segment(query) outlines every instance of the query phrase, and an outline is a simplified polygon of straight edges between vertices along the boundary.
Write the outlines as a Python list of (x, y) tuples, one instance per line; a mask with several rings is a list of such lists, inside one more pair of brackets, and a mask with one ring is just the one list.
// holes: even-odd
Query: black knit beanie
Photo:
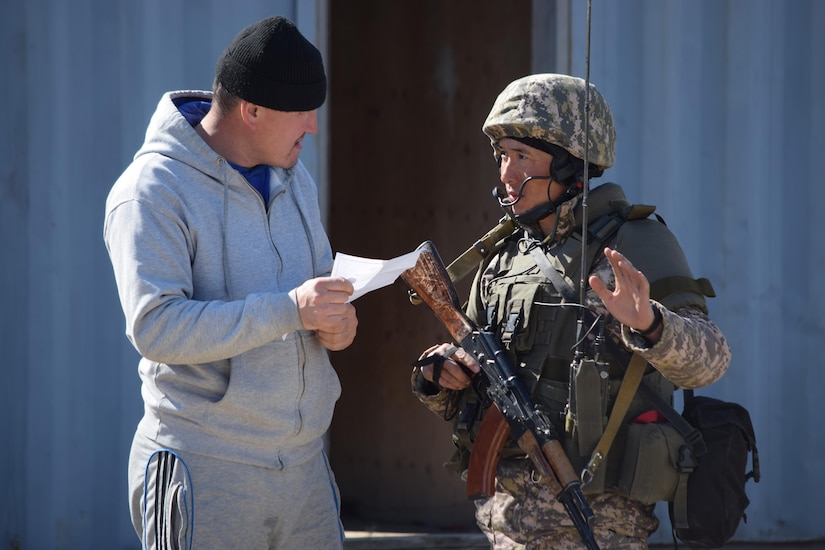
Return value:
[(216, 65), (216, 80), (230, 93), (254, 104), (280, 111), (309, 111), (317, 109), (324, 103), (326, 94), (326, 80), (321, 53), (298, 30), (294, 23), (283, 17), (277, 16), (262, 20), (243, 29), (221, 55)]

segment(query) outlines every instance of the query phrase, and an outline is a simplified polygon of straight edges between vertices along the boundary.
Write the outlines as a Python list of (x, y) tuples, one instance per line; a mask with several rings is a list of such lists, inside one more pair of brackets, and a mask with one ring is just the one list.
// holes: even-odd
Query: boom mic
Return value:
[(503, 208), (507, 207), (513, 204), (503, 202), (507, 196), (505, 191), (503, 191), (499, 186), (494, 186), (492, 189), (492, 196), (499, 204)]
[(551, 180), (553, 176), (547, 175), (549, 176), (530, 176), (523, 180), (519, 188), (517, 196), (514, 200), (506, 200), (507, 196), (506, 192), (497, 186), (492, 189), (492, 195), (498, 202), (502, 208), (506, 208), (514, 206), (522, 198), (524, 189), (527, 183), (534, 180)]

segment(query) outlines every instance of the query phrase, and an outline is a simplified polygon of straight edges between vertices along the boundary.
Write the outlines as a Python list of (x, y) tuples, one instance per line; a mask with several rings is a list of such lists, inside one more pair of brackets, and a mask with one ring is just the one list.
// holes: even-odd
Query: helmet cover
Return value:
[[(546, 73), (530, 75), (513, 81), (498, 96), (482, 128), (483, 132), (490, 138), (497, 158), (499, 154), (496, 142), (504, 138), (533, 138), (560, 146), (575, 157), (584, 160), (585, 152), (585, 83), (583, 79), (566, 75)], [(591, 82), (589, 95), (590, 109), (588, 162), (604, 169), (614, 165), (616, 135), (612, 114), (606, 100)]]

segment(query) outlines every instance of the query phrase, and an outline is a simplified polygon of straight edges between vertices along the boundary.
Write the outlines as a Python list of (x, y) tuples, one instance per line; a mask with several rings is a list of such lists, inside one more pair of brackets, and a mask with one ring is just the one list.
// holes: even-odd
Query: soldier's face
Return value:
[(512, 214), (519, 215), (537, 206), (559, 198), (564, 191), (564, 187), (554, 181), (547, 179), (538, 179), (532, 180), (523, 185), (525, 178), (537, 176), (549, 176), (551, 163), (553, 158), (550, 154), (529, 146), (510, 138), (504, 138), (497, 143), (501, 157), (501, 164), (499, 169), (500, 181), (504, 185), (508, 203), (518, 200), (512, 207)]

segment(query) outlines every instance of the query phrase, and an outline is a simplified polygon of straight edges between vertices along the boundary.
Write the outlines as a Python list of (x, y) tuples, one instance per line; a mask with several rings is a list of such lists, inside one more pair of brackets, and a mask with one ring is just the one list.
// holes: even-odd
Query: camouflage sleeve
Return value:
[(699, 388), (707, 386), (718, 380), (726, 371), (730, 363), (731, 354), (726, 338), (716, 324), (711, 321), (706, 314), (697, 307), (685, 307), (672, 312), (659, 303), (651, 300), (652, 304), (663, 314), (663, 330), (660, 340), (652, 346), (642, 337), (625, 326), (620, 329), (623, 342), (631, 351), (638, 352), (669, 380), (678, 386), (684, 388)]
[(451, 418), (455, 413), (454, 409), (456, 400), (451, 398), (454, 392), (438, 388), (433, 384), (424, 378), (419, 367), (415, 367), (412, 372), (411, 380), (412, 392), (419, 400), (419, 401), (431, 411), (442, 418)]

